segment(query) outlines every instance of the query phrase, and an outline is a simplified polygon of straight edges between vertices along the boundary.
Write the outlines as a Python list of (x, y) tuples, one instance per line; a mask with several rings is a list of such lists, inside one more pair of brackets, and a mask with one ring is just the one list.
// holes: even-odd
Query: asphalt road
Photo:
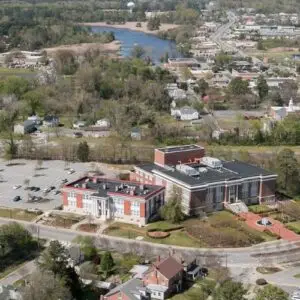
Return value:
[[(172, 246), (143, 242), (142, 243), (151, 247), (154, 254), (170, 248), (180, 251), (186, 255), (200, 256), (208, 256), (210, 255), (218, 257), (221, 263), (228, 266), (238, 266), (243, 267), (261, 265), (262, 260), (267, 260), (257, 255), (269, 253), (269, 259), (276, 263), (280, 263), (280, 261), (295, 260), (300, 261), (300, 245), (283, 241), (275, 241), (247, 248), (223, 249), (214, 249), (192, 248)], [(24, 226), (35, 235), (39, 235), (40, 238), (53, 239), (61, 241), (70, 242), (78, 235), (87, 235), (97, 237), (108, 237), (90, 233), (78, 232), (67, 229), (58, 228), (22, 221), (17, 221)], [(109, 240), (122, 241), (127, 244), (136, 242), (136, 241), (113, 237), (109, 237)], [(12, 220), (8, 219), (0, 218), (0, 225), (9, 223)], [(294, 253), (288, 254), (284, 251), (289, 251), (294, 249)]]
[[(227, 34), (232, 26), (237, 22), (237, 18), (233, 12), (229, 11), (227, 14), (229, 21), (229, 22), (219, 27), (210, 37), (211, 41), (212, 40), (219, 45), (222, 50), (230, 52), (230, 51), (235, 52), (240, 56), (243, 57), (249, 56), (244, 53), (244, 52), (237, 48), (231, 45), (230, 45), (225, 41), (223, 39)], [(261, 60), (256, 57), (252, 57), (253, 64), (261, 64), (262, 62)]]

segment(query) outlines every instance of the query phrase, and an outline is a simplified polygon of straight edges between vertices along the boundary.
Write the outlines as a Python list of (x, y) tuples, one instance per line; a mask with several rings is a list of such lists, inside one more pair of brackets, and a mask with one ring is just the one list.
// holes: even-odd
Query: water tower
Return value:
[(127, 5), (127, 7), (130, 11), (131, 14), (134, 7), (135, 7), (135, 3), (131, 1), (132, 2), (128, 2)]

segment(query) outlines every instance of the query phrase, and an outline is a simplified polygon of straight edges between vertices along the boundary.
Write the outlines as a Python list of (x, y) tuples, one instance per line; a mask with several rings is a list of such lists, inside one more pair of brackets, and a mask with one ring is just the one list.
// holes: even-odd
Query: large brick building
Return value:
[(112, 219), (144, 226), (152, 216), (157, 214), (158, 210), (164, 203), (164, 194), (165, 188), (162, 186), (158, 186), (127, 181), (123, 181), (98, 177), (83, 177), (74, 182), (65, 185), (62, 190), (63, 208), (66, 211), (92, 215), (97, 218), (104, 220)]
[(134, 171), (131, 175), (131, 179), (146, 184), (152, 184), (166, 186), (166, 199), (171, 195), (174, 186), (178, 187), (182, 193), (182, 204), (184, 211), (187, 215), (197, 215), (205, 212), (221, 210), (228, 204), (239, 203), (243, 203), (247, 205), (274, 201), (275, 197), (275, 185), (277, 175), (273, 173), (252, 165), (238, 161), (222, 161), (215, 158), (206, 157), (204, 148), (197, 145), (185, 145), (187, 146), (170, 147), (155, 149), (154, 158), (154, 163), (135, 166)]

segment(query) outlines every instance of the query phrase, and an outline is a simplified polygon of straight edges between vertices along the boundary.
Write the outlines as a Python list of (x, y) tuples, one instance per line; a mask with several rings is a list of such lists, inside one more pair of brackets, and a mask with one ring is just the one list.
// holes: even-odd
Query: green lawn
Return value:
[(105, 234), (112, 236), (116, 236), (126, 238), (132, 239), (136, 239), (138, 236), (142, 236), (144, 241), (169, 245), (175, 245), (189, 247), (204, 247), (205, 244), (190, 237), (184, 231), (178, 230), (171, 232), (169, 237), (158, 239), (151, 238), (146, 235), (146, 229), (137, 228), (141, 232), (136, 231), (133, 224), (131, 229), (129, 225), (127, 228), (127, 224), (121, 228), (114, 225), (105, 230)]
[(207, 300), (208, 297), (215, 287), (216, 283), (214, 280), (212, 280), (205, 278), (207, 279), (199, 280), (196, 282), (190, 287), (186, 287), (185, 291), (179, 294), (177, 294), (170, 298), (172, 300), (195, 300), (193, 299), (202, 300)]
[(14, 75), (12, 74), (27, 73), (33, 73), (35, 72), (29, 69), (23, 68), (10, 68), (0, 67), (0, 74), (3, 73), (7, 74), (11, 74)]
[[(223, 211), (212, 214), (206, 220), (202, 220), (195, 218), (191, 218), (180, 224), (183, 228), (179, 230), (178, 226), (164, 221), (155, 222), (141, 228), (135, 225), (120, 223), (118, 222), (111, 225), (105, 230), (105, 234), (112, 236), (116, 236), (125, 238), (134, 239), (140, 236), (143, 237), (144, 241), (169, 245), (175, 245), (189, 247), (242, 247), (249, 246), (266, 241), (274, 240), (274, 237), (270, 236), (264, 232), (260, 232), (248, 227), (244, 222), (239, 220), (233, 215), (227, 211)], [(147, 234), (147, 230), (157, 228), (163, 230), (169, 230), (170, 235), (168, 237), (159, 239), (150, 238)]]
[(292, 277), (296, 278), (300, 278), (300, 272), (299, 274), (296, 274)]
[(0, 208), (0, 217), (7, 218), (15, 219), (18, 220), (31, 221), (37, 217), (38, 215), (37, 213), (31, 212), (25, 211), (27, 210), (16, 209)]
[(294, 221), (296, 222), (291, 222), (286, 224), (286, 227), (291, 230), (298, 234), (300, 234), (300, 221)]

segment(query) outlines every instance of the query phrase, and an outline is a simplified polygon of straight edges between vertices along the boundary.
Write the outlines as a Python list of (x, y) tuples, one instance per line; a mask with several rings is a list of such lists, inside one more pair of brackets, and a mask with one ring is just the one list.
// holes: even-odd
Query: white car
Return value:
[(14, 191), (15, 190), (20, 188), (22, 186), (20, 185), (16, 185), (14, 186), (13, 187)]
[(76, 170), (70, 169), (68, 172), (68, 174), (73, 174), (75, 171)]

